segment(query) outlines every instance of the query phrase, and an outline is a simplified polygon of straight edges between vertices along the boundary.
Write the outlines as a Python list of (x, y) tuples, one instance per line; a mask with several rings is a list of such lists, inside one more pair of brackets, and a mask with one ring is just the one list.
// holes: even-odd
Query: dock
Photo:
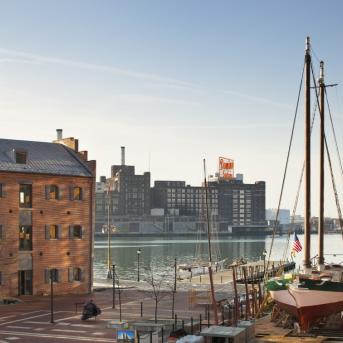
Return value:
[[(267, 263), (262, 260), (253, 262), (249, 262), (245, 264), (241, 264), (236, 266), (232, 266), (236, 269), (236, 282), (243, 284), (244, 280), (243, 270), (245, 267), (246, 273), (246, 283), (254, 283), (263, 281), (265, 270)], [(232, 267), (231, 268), (223, 270), (213, 272), (213, 283), (216, 285), (228, 283), (233, 282)], [(269, 261), (269, 267), (267, 273), (269, 277), (273, 276), (277, 273), (281, 266), (287, 271), (291, 270), (295, 268), (295, 263), (286, 261)], [(206, 272), (206, 274), (197, 275), (186, 279), (181, 280), (178, 282), (185, 283), (190, 282), (194, 284), (210, 284), (209, 276)]]

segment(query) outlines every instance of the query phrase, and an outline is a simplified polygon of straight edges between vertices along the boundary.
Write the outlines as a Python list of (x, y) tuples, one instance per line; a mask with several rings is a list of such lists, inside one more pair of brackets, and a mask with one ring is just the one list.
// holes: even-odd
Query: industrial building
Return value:
[(79, 151), (77, 138), (62, 138), (62, 130), (58, 130), (57, 139), (52, 143), (4, 139), (0, 139), (0, 290), (0, 296), (36, 295), (49, 293), (51, 277), (55, 283), (54, 290), (55, 294), (70, 293), (86, 293), (91, 291), (92, 283), (92, 256), (94, 216), (94, 198), (96, 165), (95, 161), (88, 161), (87, 151)]
[(126, 166), (125, 161), (125, 148), (122, 146), (122, 164), (111, 166), (111, 177), (107, 179), (102, 177), (97, 187), (96, 200), (96, 228), (98, 232), (107, 232), (107, 227), (114, 229), (117, 233), (140, 234), (161, 234), (165, 233), (184, 234), (204, 231), (206, 227), (207, 215), (211, 221), (211, 226), (216, 227), (220, 233), (262, 233), (266, 226), (265, 215), (265, 182), (261, 181), (250, 184), (244, 184), (242, 174), (234, 175), (234, 161), (229, 159), (219, 158), (219, 172), (209, 180), (207, 190), (204, 185), (196, 186), (187, 185), (185, 181), (170, 180), (160, 181), (155, 181), (153, 187), (150, 187), (150, 171), (140, 175), (136, 175), (134, 166)]

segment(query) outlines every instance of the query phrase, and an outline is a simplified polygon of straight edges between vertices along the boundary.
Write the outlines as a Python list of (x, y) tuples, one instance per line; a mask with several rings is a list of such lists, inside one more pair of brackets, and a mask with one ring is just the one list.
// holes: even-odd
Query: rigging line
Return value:
[(330, 105), (328, 99), (326, 88), (324, 88), (325, 96), (328, 109), (329, 113), (330, 120), (331, 126), (333, 133), (335, 143), (336, 151), (338, 157), (339, 165), (340, 165), (342, 180), (343, 178), (343, 170), (341, 157), (338, 146), (337, 138), (333, 122)]
[[(304, 160), (303, 165), (301, 171), (299, 180), (298, 187), (295, 200), (294, 205), (292, 212), (292, 221), (289, 229), (287, 235), (287, 240), (283, 256), (283, 260), (286, 260), (287, 253), (288, 253), (290, 238), (291, 233), (295, 231), (294, 226), (295, 215), (297, 208), (300, 195), (301, 187), (303, 179), (305, 168), (305, 162)], [(317, 108), (317, 103), (315, 103), (313, 111), (313, 113), (310, 132), (312, 133), (315, 120)]]
[(342, 214), (339, 201), (337, 189), (335, 181), (333, 172), (331, 159), (327, 143), (326, 136), (324, 136), (325, 145), (327, 153), (328, 160), (330, 169), (331, 179), (334, 192), (336, 205), (339, 218), (340, 227), (342, 232), (342, 239), (343, 237), (343, 223)]
[[(334, 193), (336, 206), (339, 218), (340, 226), (342, 233), (342, 239), (343, 237), (343, 222), (339, 199), (336, 184), (334, 177), (331, 158), (329, 151), (326, 136), (324, 133), (324, 139), (325, 147), (327, 152), (327, 156), (330, 170), (332, 184)], [(316, 87), (315, 89), (316, 99), (318, 108), (320, 107), (319, 102), (319, 95)], [(311, 63), (312, 78), (313, 77), (315, 83), (315, 78), (313, 68)]]
[[(292, 232), (295, 231), (294, 227), (295, 213), (297, 208), (300, 195), (301, 187), (303, 179), (305, 168), (305, 162), (304, 160), (303, 164), (297, 190), (296, 196), (292, 213), (292, 221), (289, 229), (287, 235), (287, 239), (283, 255), (283, 260), (286, 260), (286, 255), (287, 257), (290, 241), (290, 237)], [(319, 104), (318, 101), (314, 103), (314, 105), (310, 131), (311, 136), (312, 134), (313, 128), (315, 120), (316, 112), (317, 108), (319, 108)], [(312, 75), (314, 79), (313, 66), (312, 62), (311, 65)], [(316, 91), (317, 93), (317, 88), (315, 87), (314, 87)], [(280, 271), (283, 270), (281, 266)], [(318, 100), (318, 96), (316, 93), (317, 97), (317, 100)], [(315, 80), (314, 80), (314, 84), (315, 84)]]
[(310, 48), (310, 49), (313, 54), (314, 57), (316, 58), (317, 62), (320, 62), (320, 60), (314, 50), (312, 46), (312, 44)]
[(278, 220), (281, 203), (282, 198), (284, 189), (285, 182), (288, 166), (290, 154), (291, 149), (294, 135), (295, 127), (296, 120), (299, 106), (301, 92), (302, 86), (305, 67), (305, 63), (304, 63), (299, 87), (297, 101), (294, 116), (289, 144), (285, 165), (283, 177), (280, 194), (279, 198), (277, 211), (273, 231), (271, 243), (268, 256), (267, 265), (265, 269), (265, 273), (264, 278), (265, 280), (267, 275), (266, 271), (268, 271), (270, 262), (271, 254), (273, 248), (275, 237), (277, 225), (276, 224), (277, 220)]

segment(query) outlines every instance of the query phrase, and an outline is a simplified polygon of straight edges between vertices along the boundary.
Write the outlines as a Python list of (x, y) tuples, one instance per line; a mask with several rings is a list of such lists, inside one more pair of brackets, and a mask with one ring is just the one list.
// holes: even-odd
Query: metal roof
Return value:
[[(73, 150), (61, 144), (53, 143), (30, 141), (4, 139), (0, 139), (0, 171), (30, 173), (79, 176), (92, 176), (92, 172), (88, 167), (77, 155)], [(27, 163), (25, 164), (16, 163), (15, 158), (15, 151), (27, 151)]]

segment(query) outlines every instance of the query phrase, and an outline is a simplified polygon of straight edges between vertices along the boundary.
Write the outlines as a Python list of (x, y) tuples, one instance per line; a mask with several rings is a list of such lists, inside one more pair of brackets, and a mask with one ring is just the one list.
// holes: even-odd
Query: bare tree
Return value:
[(151, 291), (147, 294), (153, 299), (155, 307), (154, 310), (154, 315), (155, 323), (157, 323), (158, 305), (161, 300), (170, 295), (173, 290), (173, 289), (170, 284), (170, 278), (166, 275), (158, 275), (154, 273), (153, 269), (150, 269), (146, 271), (144, 281), (151, 287)]

